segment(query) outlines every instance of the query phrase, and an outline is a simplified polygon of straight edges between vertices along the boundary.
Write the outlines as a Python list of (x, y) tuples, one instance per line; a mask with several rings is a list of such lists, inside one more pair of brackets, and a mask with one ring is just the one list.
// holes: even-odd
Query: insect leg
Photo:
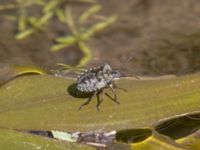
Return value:
[[(97, 103), (96, 107), (97, 111), (99, 111), (99, 107), (102, 102), (104, 98), (104, 90), (102, 90), (102, 91), (97, 93)], [(101, 99), (99, 95), (101, 94)]]
[(109, 99), (115, 102), (115, 103), (120, 104), (119, 102), (112, 97), (107, 93), (104, 94), (109, 98), (111, 98)]
[(79, 110), (83, 108), (82, 107), (88, 104), (89, 104), (92, 99), (97, 93), (98, 92), (94, 92), (94, 93), (90, 98), (89, 96), (88, 100), (79, 107)]
[(117, 96), (113, 87), (114, 86), (109, 86), (109, 87), (111, 90), (114, 96), (114, 98), (113, 98), (107, 93), (104, 94), (107, 96), (116, 103), (119, 104), (120, 104), (118, 100), (117, 101)]
[(96, 107), (97, 111), (99, 111), (100, 99), (99, 97), (100, 93), (97, 93), (97, 102)]
[(113, 88), (114, 88), (125, 91), (126, 92), (128, 92), (128, 90), (117, 86), (117, 85), (113, 83)]

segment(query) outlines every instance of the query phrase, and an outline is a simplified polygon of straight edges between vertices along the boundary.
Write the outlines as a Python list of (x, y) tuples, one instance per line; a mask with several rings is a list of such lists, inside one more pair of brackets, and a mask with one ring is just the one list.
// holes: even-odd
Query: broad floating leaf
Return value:
[(200, 144), (200, 134), (199, 136), (200, 130), (199, 130), (194, 133), (188, 136), (181, 139), (176, 140), (176, 142), (184, 146), (188, 147), (188, 149), (197, 150), (199, 150)]
[(86, 145), (74, 143), (64, 142), (59, 141), (51, 139), (45, 138), (46, 137), (37, 136), (20, 132), (15, 131), (11, 130), (5, 130), (1, 129), (0, 132), (0, 149), (3, 150), (35, 150), (39, 149), (44, 150), (46, 149), (51, 150), (65, 150), (69, 149), (78, 150), (93, 150), (95, 149)]
[(171, 139), (161, 135), (153, 134), (153, 135), (144, 141), (137, 143), (135, 143), (131, 144), (132, 148), (132, 150), (186, 150), (186, 147), (180, 145), (176, 143), (172, 140)]
[(187, 113), (183, 115), (178, 115), (169, 119), (167, 119), (159, 123), (155, 126), (155, 130), (161, 134), (163, 134), (175, 140), (181, 139), (190, 135), (196, 131), (200, 128), (200, 113)]
[(119, 141), (127, 143), (136, 143), (144, 140), (152, 135), (152, 130), (148, 129), (149, 128), (146, 128), (142, 129), (128, 129), (120, 131), (119, 130), (116, 134), (116, 140)]
[[(77, 95), (75, 87), (71, 86), (76, 82), (70, 79), (64, 79), (51, 76), (26, 76), (18, 78), (9, 82), (0, 88), (0, 119), (1, 117), (0, 127), (4, 127), (24, 130), (56, 130), (72, 132), (75, 131), (86, 131), (99, 130), (106, 131), (148, 127), (151, 128), (155, 126), (159, 121), (176, 115), (194, 112), (199, 112), (200, 106), (200, 77), (199, 74), (162, 80), (149, 80), (143, 81), (139, 80), (123, 79), (119, 80), (116, 84), (120, 87), (127, 89), (128, 92), (118, 90), (116, 91), (121, 105), (117, 105), (107, 98), (105, 96), (105, 99), (100, 107), (100, 113), (95, 110), (96, 100), (95, 98), (89, 105), (85, 106), (82, 110), (78, 110), (81, 104), (86, 101), (88, 95)], [(67, 90), (70, 86), (72, 89), (69, 94)], [(72, 96), (72, 92), (75, 92), (74, 97)]]

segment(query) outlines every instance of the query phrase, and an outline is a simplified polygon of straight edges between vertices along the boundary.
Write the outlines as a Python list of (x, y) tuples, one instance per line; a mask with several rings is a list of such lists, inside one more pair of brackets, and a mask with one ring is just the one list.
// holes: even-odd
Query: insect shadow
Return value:
[(77, 84), (75, 83), (71, 84), (67, 89), (67, 92), (72, 96), (78, 98), (88, 98), (93, 97), (91, 96), (95, 93), (93, 92), (84, 92), (77, 90), (76, 86), (77, 88)]

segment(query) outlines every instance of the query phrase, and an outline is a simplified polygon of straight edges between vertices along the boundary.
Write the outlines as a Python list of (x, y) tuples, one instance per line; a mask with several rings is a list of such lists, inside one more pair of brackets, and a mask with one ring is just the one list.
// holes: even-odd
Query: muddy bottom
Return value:
[[(101, 14), (105, 16), (118, 15), (118, 20), (114, 24), (97, 34), (87, 42), (92, 51), (92, 60), (85, 66), (88, 67), (95, 66), (106, 62), (125, 73), (127, 76), (132, 75), (141, 75), (156, 76), (168, 74), (183, 75), (198, 72), (200, 69), (200, 7), (200, 1), (196, 0), (192, 1), (184, 0), (183, 1), (175, 0), (162, 1), (156, 0), (126, 0), (122, 1), (108, 0), (101, 0), (100, 2), (103, 7)], [(76, 45), (66, 48), (65, 48), (58, 52), (51, 52), (50, 47), (56, 42), (53, 40), (56, 36), (67, 33), (66, 26), (59, 25), (55, 22), (53, 22), (42, 32), (37, 32), (24, 40), (18, 41), (14, 38), (17, 28), (16, 22), (9, 20), (6, 16), (9, 14), (18, 14), (17, 10), (10, 11), (0, 11), (0, 33), (0, 64), (21, 64), (25, 65), (29, 64), (36, 65), (48, 70), (55, 67), (56, 63), (63, 63), (71, 65), (76, 65), (84, 55)], [(76, 14), (80, 8), (85, 8), (85, 5), (77, 4), (74, 8), (74, 13)], [(1, 4), (9, 3), (11, 1), (8, 1)]]

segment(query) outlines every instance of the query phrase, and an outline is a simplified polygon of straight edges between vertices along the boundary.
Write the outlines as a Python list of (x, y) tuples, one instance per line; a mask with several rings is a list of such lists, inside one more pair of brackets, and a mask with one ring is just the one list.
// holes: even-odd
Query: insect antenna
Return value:
[(140, 79), (140, 77), (134, 74), (134, 70), (133, 72), (132, 68), (130, 68), (123, 63), (122, 65), (112, 65), (113, 70), (118, 70), (120, 73), (122, 78), (123, 77), (133, 77), (137, 79)]

